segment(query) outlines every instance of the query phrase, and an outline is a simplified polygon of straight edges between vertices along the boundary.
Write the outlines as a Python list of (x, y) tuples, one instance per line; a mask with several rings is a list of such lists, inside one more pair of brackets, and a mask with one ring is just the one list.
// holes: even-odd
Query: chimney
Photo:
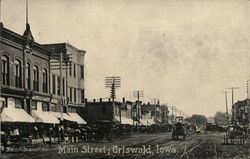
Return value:
[(111, 100), (109, 97), (108, 99), (109, 103)]
[(87, 102), (87, 98), (86, 97), (84, 101), (85, 101), (86, 104)]
[(150, 102), (148, 102), (148, 105), (150, 105)]
[(93, 102), (96, 102), (96, 99), (93, 99)]
[(123, 96), (122, 101), (123, 99), (123, 103), (125, 103), (125, 98)]
[(100, 102), (102, 102), (102, 98), (100, 98)]

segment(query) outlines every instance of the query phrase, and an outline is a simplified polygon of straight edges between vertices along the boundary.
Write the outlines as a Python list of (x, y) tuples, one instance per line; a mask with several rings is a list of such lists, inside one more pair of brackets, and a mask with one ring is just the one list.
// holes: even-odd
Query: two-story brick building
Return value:
[[(49, 104), (51, 100), (51, 96), (49, 91), (50, 87), (50, 76), (49, 78), (50, 70), (50, 64), (48, 60), (51, 52), (47, 49), (35, 41), (32, 35), (29, 24), (26, 24), (26, 29), (23, 35), (20, 35), (4, 27), (2, 28), (1, 35), (1, 45), (0, 50), (1, 54), (0, 58), (1, 64), (1, 76), (0, 80), (1, 84), (1, 95), (4, 99), (4, 106), (3, 115), (7, 116), (9, 121), (18, 121), (17, 117), (25, 122), (31, 122), (35, 120), (29, 115), (32, 115), (32, 110), (36, 110), (39, 105), (42, 110), (49, 111)], [(17, 116), (23, 116), (23, 120), (19, 117)]]

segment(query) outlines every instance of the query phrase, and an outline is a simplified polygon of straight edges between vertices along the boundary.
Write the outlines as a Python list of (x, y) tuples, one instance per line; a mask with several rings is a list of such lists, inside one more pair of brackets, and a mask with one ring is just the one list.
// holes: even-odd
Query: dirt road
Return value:
[(86, 159), (91, 158), (104, 159), (108, 158), (110, 159), (129, 158), (136, 159), (145, 158), (149, 159), (154, 158), (154, 159), (177, 158), (200, 158), (250, 158), (250, 144), (249, 139), (245, 145), (223, 145), (223, 133), (202, 133), (198, 134), (194, 133), (189, 133), (185, 140), (171, 140), (171, 133), (156, 133), (154, 134), (137, 134), (129, 136), (124, 137), (111, 142), (85, 143), (68, 143), (57, 145), (50, 147), (48, 146), (42, 149), (42, 151), (28, 152), (17, 152), (19, 153), (11, 152), (2, 154), (2, 158), (19, 158), (17, 159), (24, 158), (24, 159), (31, 158), (41, 159), (68, 158), (84, 158)]

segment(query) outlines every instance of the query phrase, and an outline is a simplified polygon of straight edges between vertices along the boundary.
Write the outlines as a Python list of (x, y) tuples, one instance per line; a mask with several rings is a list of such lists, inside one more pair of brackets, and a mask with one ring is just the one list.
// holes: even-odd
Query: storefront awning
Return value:
[(22, 109), (10, 108), (4, 108), (2, 113), (1, 114), (1, 122), (35, 122), (35, 119), (32, 117)]
[(142, 119), (140, 120), (140, 124), (146, 126), (151, 124), (148, 124), (148, 122), (146, 120)]
[(59, 124), (60, 122), (51, 112), (41, 111), (32, 111), (32, 115), (34, 118), (36, 122), (48, 123), (55, 124)]
[(87, 124), (87, 122), (83, 119), (76, 113), (68, 113), (71, 119), (71, 121), (74, 121), (78, 123), (79, 124)]
[(51, 112), (56, 118), (61, 119), (61, 117), (66, 120), (73, 121), (75, 120), (72, 120), (70, 116), (69, 115), (65, 113), (55, 112)]
[(147, 123), (148, 125), (152, 125), (155, 124), (154, 119), (147, 119)]
[(133, 120), (125, 117), (121, 117), (121, 124), (126, 124), (133, 125)]

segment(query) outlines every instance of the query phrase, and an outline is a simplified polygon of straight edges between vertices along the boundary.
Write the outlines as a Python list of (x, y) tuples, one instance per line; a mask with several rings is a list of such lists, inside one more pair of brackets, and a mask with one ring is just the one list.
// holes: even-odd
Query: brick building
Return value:
[[(0, 80), (1, 84), (1, 97), (4, 98), (5, 113), (11, 118), (13, 118), (8, 120), (16, 120), (16, 115), (20, 115), (27, 116), (27, 120), (35, 120), (30, 118), (28, 114), (32, 115), (32, 110), (36, 110), (38, 105), (44, 110), (49, 110), (49, 104), (51, 100), (51, 96), (49, 91), (50, 87), (49, 80), (50, 69), (50, 65), (48, 60), (51, 52), (44, 47), (40, 44), (35, 41), (32, 35), (29, 24), (26, 24), (26, 29), (23, 35), (20, 35), (4, 27), (2, 28), (1, 33), (1, 45), (0, 50), (1, 54), (0, 58), (1, 64), (1, 76)], [(16, 113), (9, 114), (6, 112), (11, 112), (16, 111)], [(12, 109), (12, 111), (7, 110)]]

